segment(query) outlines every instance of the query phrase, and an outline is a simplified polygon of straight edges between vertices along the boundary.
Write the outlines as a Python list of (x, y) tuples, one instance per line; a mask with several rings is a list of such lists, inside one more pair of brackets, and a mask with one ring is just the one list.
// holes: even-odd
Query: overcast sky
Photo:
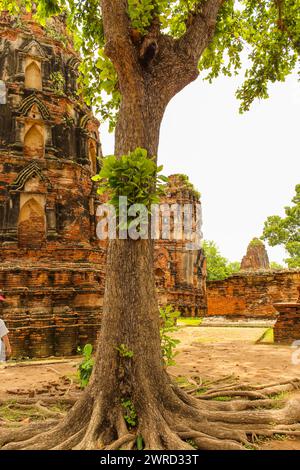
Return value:
[[(264, 221), (270, 215), (284, 215), (284, 206), (289, 205), (294, 194), (294, 186), (300, 182), (300, 163), (299, 148), (300, 126), (300, 86), (295, 75), (284, 83), (270, 86), (270, 99), (254, 103), (250, 111), (242, 116), (238, 112), (238, 101), (234, 97), (240, 78), (219, 78), (211, 85), (200, 78), (177, 95), (169, 105), (162, 124), (159, 154), (159, 162), (164, 165), (164, 174), (181, 173), (187, 174), (192, 182), (202, 195), (204, 239), (215, 240), (223, 255), (232, 261), (240, 260), (245, 253), (249, 241), (255, 236), (261, 236)], [(104, 154), (113, 154), (113, 136), (107, 132), (106, 126), (102, 126), (102, 142)], [(268, 248), (270, 260), (282, 263), (287, 253), (280, 247)]]

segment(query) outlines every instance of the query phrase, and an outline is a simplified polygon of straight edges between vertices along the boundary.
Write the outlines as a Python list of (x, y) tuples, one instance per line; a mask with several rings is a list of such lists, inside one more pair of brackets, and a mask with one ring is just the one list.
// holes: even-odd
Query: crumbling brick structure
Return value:
[(260, 239), (255, 238), (249, 243), (246, 254), (243, 258), (241, 264), (241, 270), (252, 270), (256, 271), (262, 269), (270, 269), (268, 254), (264, 244)]
[[(185, 316), (204, 316), (207, 312), (206, 281), (206, 260), (202, 248), (192, 247), (190, 241), (180, 233), (178, 237), (183, 239), (178, 240), (171, 236), (166, 239), (161, 239), (156, 242), (155, 257), (155, 271), (159, 293), (160, 304), (172, 304)], [(182, 211), (185, 206), (193, 207), (192, 226), (194, 234), (197, 230), (197, 219), (196, 208), (199, 203), (200, 207), (200, 194), (193, 187), (185, 175), (170, 175), (166, 196), (161, 200), (162, 204), (167, 203), (170, 208), (174, 204), (178, 204)], [(181, 213), (180, 217), (182, 222), (182, 230), (184, 230), (184, 214)]]
[[(77, 346), (95, 337), (100, 325), (100, 307), (104, 284), (103, 267), (105, 263), (105, 251), (96, 238), (95, 229), (96, 224), (95, 209), (97, 197), (91, 178), (98, 168), (98, 158), (101, 154), (98, 129), (100, 124), (77, 94), (78, 59), (66, 34), (64, 22), (57, 18), (43, 28), (32, 20), (31, 13), (15, 19), (3, 12), (0, 18), (0, 78), (1, 82), (0, 121), (0, 286), (6, 292), (7, 302), (1, 308), (1, 315), (6, 321), (12, 333), (13, 348), (17, 356), (45, 356), (51, 354), (75, 354)], [(57, 37), (65, 37), (65, 42), (58, 41)]]
[(224, 316), (228, 319), (267, 318), (272, 319), (276, 319), (276, 310), (272, 304), (282, 302), (294, 302), (297, 298), (297, 291), (300, 281), (300, 270), (267, 271), (254, 271), (240, 272), (222, 281), (208, 281), (207, 287), (208, 317), (216, 316), (220, 317)]
[[(77, 83), (79, 59), (66, 32), (64, 21), (59, 16), (43, 27), (33, 21), (31, 13), (15, 19), (4, 12), (0, 16), (0, 285), (6, 295), (7, 302), (0, 305), (0, 315), (7, 323), (10, 330), (15, 355), (25, 357), (74, 354), (78, 346), (95, 340), (100, 325), (105, 278), (106, 243), (98, 241), (96, 234), (96, 210), (100, 200), (90, 177), (99, 170), (101, 151), (98, 128), (99, 124), (89, 108), (77, 94)], [(205, 266), (201, 251), (187, 254), (183, 245), (165, 241), (158, 242), (156, 271), (161, 304), (172, 303), (188, 315), (195, 315), (206, 310), (205, 289)], [(195, 196), (187, 186), (179, 197), (196, 202)]]
[(242, 258), (241, 268), (239, 272), (223, 280), (217, 281), (208, 281), (207, 287), (208, 317), (223, 317), (228, 320), (267, 319), (275, 320), (277, 314), (273, 304), (280, 302), (293, 302), (297, 297), (297, 291), (300, 279), (300, 270), (295, 269), (293, 270), (270, 270), (268, 254), (264, 244), (261, 240), (254, 238), (248, 246), (246, 255)]
[[(297, 301), (291, 302), (285, 302), (275, 303), (274, 307), (278, 313), (277, 320), (274, 327), (274, 342), (279, 343), (291, 344), (295, 341), (293, 346), (297, 348), (299, 347), (300, 335), (300, 285), (298, 288), (299, 296)], [(299, 355), (297, 351), (297, 358), (295, 358), (296, 363), (295, 365), (299, 364)]]

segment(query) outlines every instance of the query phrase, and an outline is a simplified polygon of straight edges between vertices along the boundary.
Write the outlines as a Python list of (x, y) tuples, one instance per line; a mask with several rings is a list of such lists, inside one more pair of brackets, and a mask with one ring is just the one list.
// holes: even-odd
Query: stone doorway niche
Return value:
[(34, 124), (32, 125), (28, 124), (25, 126), (24, 147), (24, 157), (39, 157), (44, 158), (45, 140), (45, 130), (43, 125), (39, 124)]
[(46, 200), (45, 195), (29, 193), (22, 193), (20, 196), (20, 210), (18, 224), (18, 242), (20, 248), (29, 248), (38, 249), (42, 247), (46, 240), (46, 223), (45, 208)]
[(20, 247), (26, 247), (38, 249), (46, 242), (46, 231), (47, 227), (46, 220), (46, 210), (45, 212), (46, 202), (45, 185), (40, 179), (38, 175), (33, 175), (25, 184), (23, 190), (20, 194), (20, 209), (18, 223), (18, 239)]
[(190, 287), (195, 286), (196, 288), (195, 282), (197, 285), (197, 278), (195, 270), (195, 268), (197, 264), (197, 260), (198, 252), (194, 250), (188, 250), (182, 253), (182, 276), (181, 283), (182, 281), (185, 285), (192, 286)]
[(25, 88), (40, 90), (42, 90), (42, 83), (41, 64), (39, 61), (31, 59), (32, 58), (28, 58), (26, 59), (25, 68)]

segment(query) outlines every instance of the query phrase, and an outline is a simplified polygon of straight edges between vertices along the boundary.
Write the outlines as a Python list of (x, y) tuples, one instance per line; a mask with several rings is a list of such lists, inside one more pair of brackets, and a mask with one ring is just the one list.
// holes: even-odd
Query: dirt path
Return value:
[(0, 366), (0, 400), (12, 398), (16, 394), (20, 396), (27, 396), (32, 393), (37, 392), (37, 394), (48, 386), (49, 391), (45, 393), (50, 395), (52, 392), (48, 384), (53, 384), (57, 387), (64, 384), (66, 391), (72, 382), (76, 382), (76, 372), (77, 366), (80, 361), (79, 357), (78, 358), (66, 359), (65, 362), (56, 362), (52, 360), (35, 362), (25, 362), (18, 365), (8, 363), (6, 367)]
[(209, 379), (218, 379), (229, 374), (233, 374), (243, 382), (255, 384), (267, 383), (285, 379), (291, 379), (295, 377), (300, 377), (300, 365), (293, 365), (291, 360), (294, 349), (288, 346), (269, 344), (255, 344), (266, 330), (262, 328), (206, 327), (184, 327), (175, 336), (182, 341), (177, 350), (181, 353), (176, 357), (177, 366), (170, 368), (173, 374), (187, 376), (195, 373)]
[[(255, 344), (266, 330), (262, 328), (206, 327), (183, 327), (176, 333), (176, 337), (181, 341), (176, 359), (177, 365), (169, 368), (173, 375), (189, 378), (195, 375), (201, 376), (202, 379), (216, 380), (231, 374), (238, 380), (244, 383), (255, 384), (265, 384), (300, 377), (300, 365), (293, 365), (291, 360), (293, 351), (290, 346), (282, 346), (271, 344)], [(39, 361), (39, 363), (28, 363), (28, 365), (0, 366), (0, 399), (13, 398), (16, 391), (19, 396), (26, 395), (30, 392), (37, 394), (42, 393), (63, 395), (73, 382), (72, 388), (76, 388), (76, 368), (81, 358), (72, 358), (62, 362), (49, 363), (49, 361)], [(283, 449), (300, 450), (300, 440), (289, 440), (277, 441), (273, 440), (265, 443), (261, 448), (266, 450)]]

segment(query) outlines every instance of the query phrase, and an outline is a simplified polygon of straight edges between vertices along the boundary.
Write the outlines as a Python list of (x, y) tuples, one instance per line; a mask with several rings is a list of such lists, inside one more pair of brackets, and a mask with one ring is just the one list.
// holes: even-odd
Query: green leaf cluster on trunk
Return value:
[(120, 157), (112, 155), (103, 159), (102, 166), (100, 173), (92, 178), (95, 181), (99, 182), (98, 194), (107, 194), (109, 197), (109, 203), (113, 205), (118, 216), (120, 211), (120, 197), (127, 197), (127, 207), (137, 204), (141, 204), (146, 207), (150, 214), (152, 204), (158, 204), (165, 190), (165, 184), (169, 179), (159, 173), (164, 168), (161, 166), (157, 166), (154, 158), (149, 158), (146, 149), (138, 148), (133, 151)]

